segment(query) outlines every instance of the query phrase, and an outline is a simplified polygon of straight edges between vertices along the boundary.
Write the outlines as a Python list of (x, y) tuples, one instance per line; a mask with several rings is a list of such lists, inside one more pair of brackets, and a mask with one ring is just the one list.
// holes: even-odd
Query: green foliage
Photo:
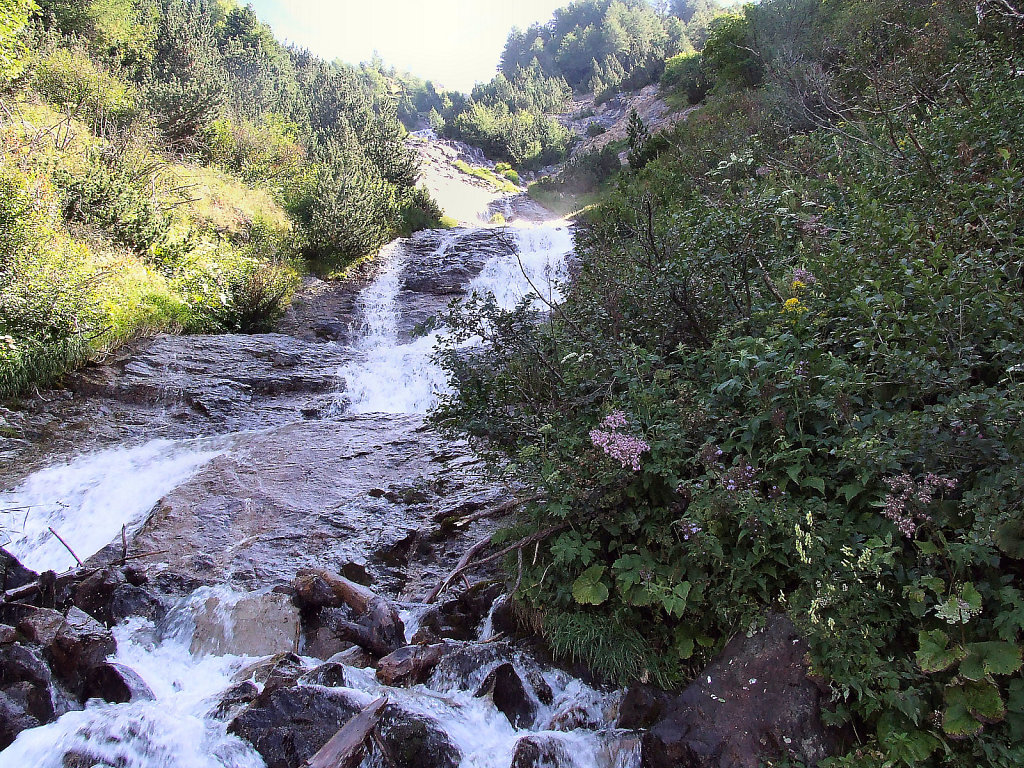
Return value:
[(80, 118), (89, 123), (97, 133), (125, 128), (137, 116), (136, 95), (129, 84), (105, 71), (92, 61), (87, 52), (81, 47), (56, 48), (36, 61), (33, 73), (33, 85), (40, 95), (60, 110)]
[[(761, 89), (726, 88), (674, 131), (640, 171), (624, 176), (587, 218), (577, 237), (579, 263), (563, 304), (545, 318), (525, 306), (509, 314), (478, 298), (446, 318), (455, 335), (443, 359), (457, 387), (434, 416), (438, 425), (475, 438), (502, 475), (544, 492), (517, 520), (517, 535), (555, 530), (524, 563), (518, 598), (544, 619), (551, 647), (628, 680), (648, 676), (678, 684), (690, 678), (730, 636), (757, 625), (769, 611), (788, 611), (807, 637), (813, 669), (831, 694), (823, 717), (855, 734), (853, 748), (830, 766), (1015, 766), (1024, 761), (1024, 686), (1021, 675), (1024, 611), (1019, 550), (1024, 456), (1021, 281), (1024, 132), (1020, 52), (996, 34), (964, 39), (962, 17), (936, 5), (917, 19), (928, 26), (931, 58), (909, 48), (895, 70), (852, 42), (843, 52), (823, 51), (809, 65), (851, 72), (841, 121), (794, 133), (770, 77)], [(917, 14), (914, 4), (860, 3), (838, 22), (830, 5), (792, 27), (854, 23), (879, 29)], [(606, 419), (638, 447), (638, 471), (607, 454), (599, 434)], [(759, 5), (758, 14), (807, 14), (807, 4), (777, 0)], [(458, 341), (484, 333), (495, 342), (467, 357)], [(588, 652), (568, 636), (583, 631), (599, 649)]]
[(29, 16), (34, 7), (32, 0), (0, 0), (0, 82), (6, 81), (20, 74), (24, 67), (27, 50), (23, 38), (23, 33), (28, 22)]
[(701, 103), (706, 97), (711, 84), (706, 71), (703, 58), (697, 52), (688, 54), (680, 54), (667, 60), (664, 72), (661, 79), (661, 86), (666, 89), (682, 91), (686, 96), (687, 102), (692, 105)]

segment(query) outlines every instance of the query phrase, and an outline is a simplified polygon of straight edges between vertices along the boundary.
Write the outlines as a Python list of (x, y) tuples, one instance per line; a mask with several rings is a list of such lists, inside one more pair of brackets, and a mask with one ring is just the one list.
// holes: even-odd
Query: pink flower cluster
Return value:
[(920, 481), (916, 481), (905, 473), (885, 481), (890, 490), (885, 500), (882, 514), (893, 521), (899, 531), (908, 538), (912, 538), (916, 533), (918, 524), (930, 520), (930, 516), (923, 510), (944, 490), (954, 490), (958, 481), (929, 473)]
[(640, 471), (640, 456), (651, 449), (649, 444), (641, 439), (621, 432), (627, 425), (626, 415), (620, 411), (614, 411), (602, 420), (601, 425), (604, 429), (592, 429), (589, 434), (592, 443), (610, 457), (620, 462), (623, 468), (630, 468), (634, 471)]

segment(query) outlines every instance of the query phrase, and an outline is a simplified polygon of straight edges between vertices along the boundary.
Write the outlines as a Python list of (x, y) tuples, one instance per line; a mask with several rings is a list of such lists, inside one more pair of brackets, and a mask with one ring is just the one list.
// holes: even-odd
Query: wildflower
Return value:
[(957, 481), (930, 473), (925, 476), (919, 483), (904, 473), (885, 481), (890, 491), (883, 504), (882, 514), (893, 521), (900, 533), (910, 539), (914, 536), (920, 523), (932, 520), (924, 508), (933, 502), (935, 496), (945, 490), (954, 490), (957, 486)]
[(805, 313), (808, 309), (801, 302), (799, 298), (794, 297), (785, 301), (782, 311), (784, 313), (798, 314), (797, 315)]
[(651, 449), (649, 444), (641, 439), (618, 431), (626, 427), (627, 421), (625, 414), (620, 411), (614, 411), (602, 420), (601, 425), (604, 429), (592, 429), (589, 434), (592, 444), (596, 447), (601, 448), (606, 455), (620, 462), (623, 468), (630, 468), (634, 471), (640, 471), (640, 456)]
[(689, 541), (691, 537), (695, 537), (702, 532), (702, 528), (696, 524), (686, 521), (677, 521), (684, 541)]
[(816, 285), (817, 280), (814, 274), (808, 270), (803, 268), (794, 269), (792, 280), (794, 284), (799, 282), (803, 287)]

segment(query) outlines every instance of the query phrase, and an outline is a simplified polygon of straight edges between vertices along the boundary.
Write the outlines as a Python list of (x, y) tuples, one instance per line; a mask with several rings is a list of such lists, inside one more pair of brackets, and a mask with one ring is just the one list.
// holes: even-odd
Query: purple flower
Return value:
[(931, 504), (935, 496), (946, 490), (954, 490), (958, 481), (929, 473), (919, 482), (904, 473), (885, 481), (890, 491), (885, 499), (882, 514), (893, 522), (901, 534), (911, 539), (916, 533), (919, 524), (931, 520), (924, 508)]
[(627, 425), (626, 415), (620, 411), (614, 411), (602, 420), (601, 425), (607, 429), (592, 429), (589, 434), (592, 444), (596, 447), (601, 448), (606, 455), (620, 462), (623, 468), (629, 468), (635, 471), (640, 471), (640, 456), (651, 449), (649, 444), (642, 439), (619, 432)]
[(793, 274), (792, 282), (799, 282), (806, 286), (810, 286), (815, 285), (817, 281), (815, 275), (809, 270), (802, 268), (795, 268)]

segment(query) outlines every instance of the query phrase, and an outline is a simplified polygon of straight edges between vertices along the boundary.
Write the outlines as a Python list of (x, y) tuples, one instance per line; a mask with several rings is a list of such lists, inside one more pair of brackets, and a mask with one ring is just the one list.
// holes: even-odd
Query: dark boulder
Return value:
[(14, 627), (4, 624), (0, 624), (0, 645), (5, 645), (14, 642), (17, 638), (17, 632)]
[(480, 626), (503, 589), (501, 584), (482, 582), (454, 598), (432, 607), (421, 616), (419, 627), (413, 639), (414, 643), (433, 643), (443, 639), (469, 641), (477, 639)]
[(564, 744), (558, 739), (546, 734), (534, 734), (520, 739), (516, 744), (510, 768), (566, 768), (577, 764), (566, 753)]
[(133, 670), (121, 664), (107, 662), (98, 666), (89, 673), (84, 686), (84, 699), (99, 698), (111, 703), (124, 703), (143, 700), (151, 700), (155, 698), (153, 692), (141, 677)]
[(330, 688), (344, 687), (346, 683), (344, 667), (342, 664), (334, 662), (325, 662), (325, 663), (304, 674), (299, 679), (299, 683), (307, 685), (318, 685)]
[(55, 610), (43, 608), (33, 608), (17, 624), (18, 631), (29, 641), (42, 646), (48, 646), (53, 642), (65, 620), (64, 615)]
[(111, 595), (108, 609), (110, 624), (118, 624), (127, 618), (135, 616), (145, 618), (157, 623), (166, 615), (167, 608), (160, 599), (142, 587), (131, 583), (125, 583), (117, 587)]
[(395, 768), (457, 768), (462, 758), (461, 753), (436, 721), (424, 716), (410, 713), (393, 704), (384, 707), (377, 729), (379, 741), (387, 753), (385, 763)]
[(429, 682), (430, 687), (441, 691), (460, 690), (476, 690), (488, 671), (498, 664), (510, 661), (514, 655), (511, 646), (503, 641), (484, 644), (468, 644), (456, 649), (442, 658), (432, 672)]
[(230, 720), (237, 716), (243, 708), (254, 701), (259, 694), (259, 687), (249, 679), (232, 686), (221, 695), (217, 705), (210, 711), (210, 716), (219, 720)]
[(638, 683), (630, 686), (622, 698), (616, 723), (617, 728), (632, 730), (649, 728), (660, 719), (671, 696), (665, 692), (645, 684)]
[(6, 591), (27, 585), (37, 579), (37, 574), (26, 568), (12, 555), (4, 549), (0, 547), (0, 591)]
[(117, 588), (127, 583), (123, 574), (115, 568), (107, 567), (90, 574), (75, 585), (73, 592), (73, 601), (76, 606), (86, 613), (109, 626), (114, 623), (111, 616), (110, 607), (111, 598)]
[(228, 731), (248, 741), (264, 759), (268, 768), (298, 768), (311, 757), (352, 717), (361, 711), (361, 706), (346, 693), (317, 686), (295, 685), (261, 693), (229, 726)]
[(390, 686), (402, 686), (413, 685), (424, 682), (434, 668), (446, 653), (452, 652), (456, 645), (440, 643), (432, 645), (412, 645), (401, 648), (379, 660), (376, 676), (384, 684)]
[(754, 768), (780, 757), (812, 767), (830, 754), (834, 736), (821, 723), (822, 690), (808, 678), (807, 647), (788, 617), (773, 615), (765, 628), (749, 637), (742, 636), (735, 638), (683, 693), (666, 704), (664, 717), (643, 737), (643, 765), (647, 768)]
[(84, 685), (92, 671), (104, 663), (108, 657), (116, 651), (116, 642), (108, 630), (95, 619), (76, 607), (72, 607), (68, 612), (52, 643), (48, 647), (48, 654), (52, 660), (54, 671), (66, 684), (71, 691), (81, 696), (84, 692)]
[(44, 723), (28, 711), (28, 707), (0, 689), (0, 751), (6, 749), (22, 731), (37, 727)]
[(0, 648), (0, 687), (20, 682), (27, 682), (42, 687), (50, 686), (52, 678), (50, 670), (39, 654), (34, 650), (20, 643), (15, 643)]
[(370, 668), (376, 666), (376, 658), (371, 654), (358, 646), (353, 646), (331, 656), (327, 661), (361, 669)]
[(537, 712), (537, 707), (512, 664), (503, 663), (491, 671), (475, 694), (476, 697), (490, 696), (497, 709), (503, 713), (515, 728), (528, 728), (534, 724)]

